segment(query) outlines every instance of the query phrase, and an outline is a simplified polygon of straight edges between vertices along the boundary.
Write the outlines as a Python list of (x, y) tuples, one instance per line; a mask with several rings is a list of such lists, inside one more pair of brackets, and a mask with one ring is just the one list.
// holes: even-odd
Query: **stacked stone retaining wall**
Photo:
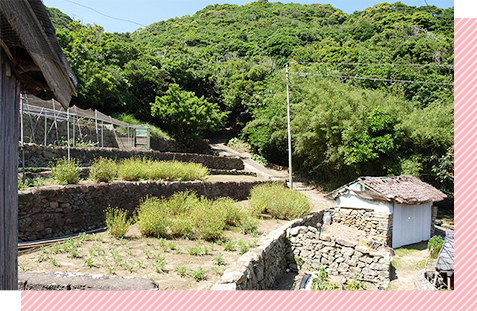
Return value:
[(332, 211), (332, 221), (338, 223), (364, 231), (367, 239), (369, 239), (385, 244), (383, 245), (392, 246), (393, 215), (391, 214), (374, 212), (373, 210), (359, 209), (343, 208), (335, 207)]
[(318, 212), (301, 219), (290, 222), (261, 239), (259, 246), (251, 250), (240, 257), (234, 266), (225, 270), (221, 280), (213, 286), (212, 290), (267, 290), (272, 289), (274, 285), (283, 275), (288, 267), (293, 270), (302, 269), (317, 269), (323, 266), (330, 275), (341, 275), (348, 278), (353, 278), (357, 276), (361, 279), (369, 280), (386, 288), (389, 283), (390, 263), (391, 259), (388, 251), (376, 251), (341, 238), (319, 233), (316, 224), (322, 221), (323, 212)]
[(352, 241), (322, 233), (316, 227), (308, 226), (300, 226), (289, 230), (290, 247), (287, 255), (288, 263), (291, 269), (297, 269), (297, 267), (303, 270), (316, 270), (323, 266), (329, 275), (336, 276), (340, 275), (350, 279), (357, 278), (375, 282), (386, 288), (389, 282), (390, 274), (390, 265), (391, 257), (389, 251), (378, 251)]
[[(97, 158), (102, 157), (118, 160), (134, 157), (144, 157), (161, 160), (175, 160), (185, 162), (193, 162), (202, 164), (207, 167), (213, 169), (240, 170), (244, 169), (243, 161), (237, 157), (222, 157), (200, 154), (175, 153), (151, 151), (129, 150), (124, 150), (108, 148), (70, 148), (70, 157), (77, 159), (82, 166), (89, 166), (92, 161)], [(50, 162), (54, 159), (68, 157), (68, 147), (61, 147), (45, 146), (33, 144), (25, 144), (24, 150), (25, 158), (25, 167), (48, 167)], [(19, 168), (22, 165), (20, 152), (19, 163)]]
[(18, 241), (31, 241), (61, 236), (100, 228), (105, 226), (104, 210), (109, 206), (122, 208), (132, 212), (137, 208), (141, 200), (147, 196), (168, 197), (176, 192), (189, 190), (212, 199), (228, 196), (236, 200), (244, 200), (248, 198), (251, 188), (264, 182), (260, 181), (254, 182), (217, 182), (213, 183), (198, 181), (189, 182), (124, 182), (78, 185), (72, 185), (33, 189), (18, 192)]
[(265, 290), (272, 289), (274, 284), (280, 279), (285, 272), (288, 262), (286, 257), (289, 246), (289, 242), (287, 238), (287, 231), (291, 228), (298, 226), (312, 226), (322, 221), (323, 212), (317, 212), (303, 218), (292, 221), (281, 227), (275, 230), (260, 240), (260, 244), (240, 257), (234, 266), (225, 270), (221, 280), (213, 286), (212, 290)]

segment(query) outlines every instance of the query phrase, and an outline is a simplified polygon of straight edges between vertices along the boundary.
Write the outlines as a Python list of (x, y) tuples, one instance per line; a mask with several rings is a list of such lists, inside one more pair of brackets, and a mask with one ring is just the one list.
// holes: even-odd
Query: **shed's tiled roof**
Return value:
[[(447, 197), (446, 195), (432, 186), (422, 181), (415, 177), (406, 175), (399, 175), (401, 176), (389, 177), (361, 177), (354, 181), (331, 192), (327, 196), (335, 199), (342, 193), (348, 191), (353, 191), (358, 195), (367, 199), (374, 200), (394, 201), (401, 204), (418, 204), (441, 201)], [(347, 187), (353, 184), (363, 185), (366, 190), (362, 191), (352, 190)]]

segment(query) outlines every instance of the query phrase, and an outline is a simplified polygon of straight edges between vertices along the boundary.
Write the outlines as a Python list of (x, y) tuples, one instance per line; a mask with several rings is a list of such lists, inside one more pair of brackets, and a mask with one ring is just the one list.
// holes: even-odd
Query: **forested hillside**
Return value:
[(411, 174), (430, 182), (451, 195), (453, 191), (453, 8), (444, 10), (434, 6), (412, 7), (399, 3), (383, 3), (349, 15), (330, 5), (309, 5), (273, 3), (261, 0), (244, 5), (211, 5), (193, 15), (158, 22), (133, 33), (105, 33), (99, 25), (65, 24), (68, 18), (56, 10), (50, 10), (59, 41), (79, 80), (79, 95), (72, 103), (85, 108), (95, 108), (106, 113), (129, 113), (141, 120), (156, 124), (178, 139), (198, 138), (203, 133), (226, 125), (241, 129), (243, 138), (249, 142), (255, 151), (273, 163), (287, 165), (286, 100), (286, 84), (285, 65), (289, 61), (290, 79), (291, 122), (295, 169), (328, 187), (335, 187), (362, 175), (386, 175)]

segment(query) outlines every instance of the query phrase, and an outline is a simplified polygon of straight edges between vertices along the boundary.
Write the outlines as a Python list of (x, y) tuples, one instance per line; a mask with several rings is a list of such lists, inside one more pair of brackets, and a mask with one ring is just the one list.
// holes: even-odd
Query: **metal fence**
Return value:
[(150, 133), (149, 126), (129, 124), (115, 119), (96, 110), (86, 110), (73, 106), (65, 110), (60, 103), (54, 100), (43, 100), (32, 95), (22, 94), (20, 108), (20, 136), (21, 144), (28, 142), (43, 145), (67, 145), (72, 147), (81, 146), (112, 147), (124, 149), (137, 148), (150, 148)]

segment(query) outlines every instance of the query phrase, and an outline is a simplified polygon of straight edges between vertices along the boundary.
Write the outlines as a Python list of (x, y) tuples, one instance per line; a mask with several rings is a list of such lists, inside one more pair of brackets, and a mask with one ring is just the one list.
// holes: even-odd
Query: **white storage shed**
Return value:
[[(371, 215), (367, 219), (378, 219), (372, 229), (375, 234), (387, 237), (383, 239), (390, 246), (394, 248), (430, 239), (435, 219), (436, 211), (433, 216), (433, 202), (443, 201), (447, 196), (432, 186), (412, 176), (402, 175), (393, 177), (362, 177), (331, 192), (326, 196), (336, 200), (337, 209), (354, 210), (365, 210), (367, 215)], [(390, 223), (385, 224), (387, 218)]]

